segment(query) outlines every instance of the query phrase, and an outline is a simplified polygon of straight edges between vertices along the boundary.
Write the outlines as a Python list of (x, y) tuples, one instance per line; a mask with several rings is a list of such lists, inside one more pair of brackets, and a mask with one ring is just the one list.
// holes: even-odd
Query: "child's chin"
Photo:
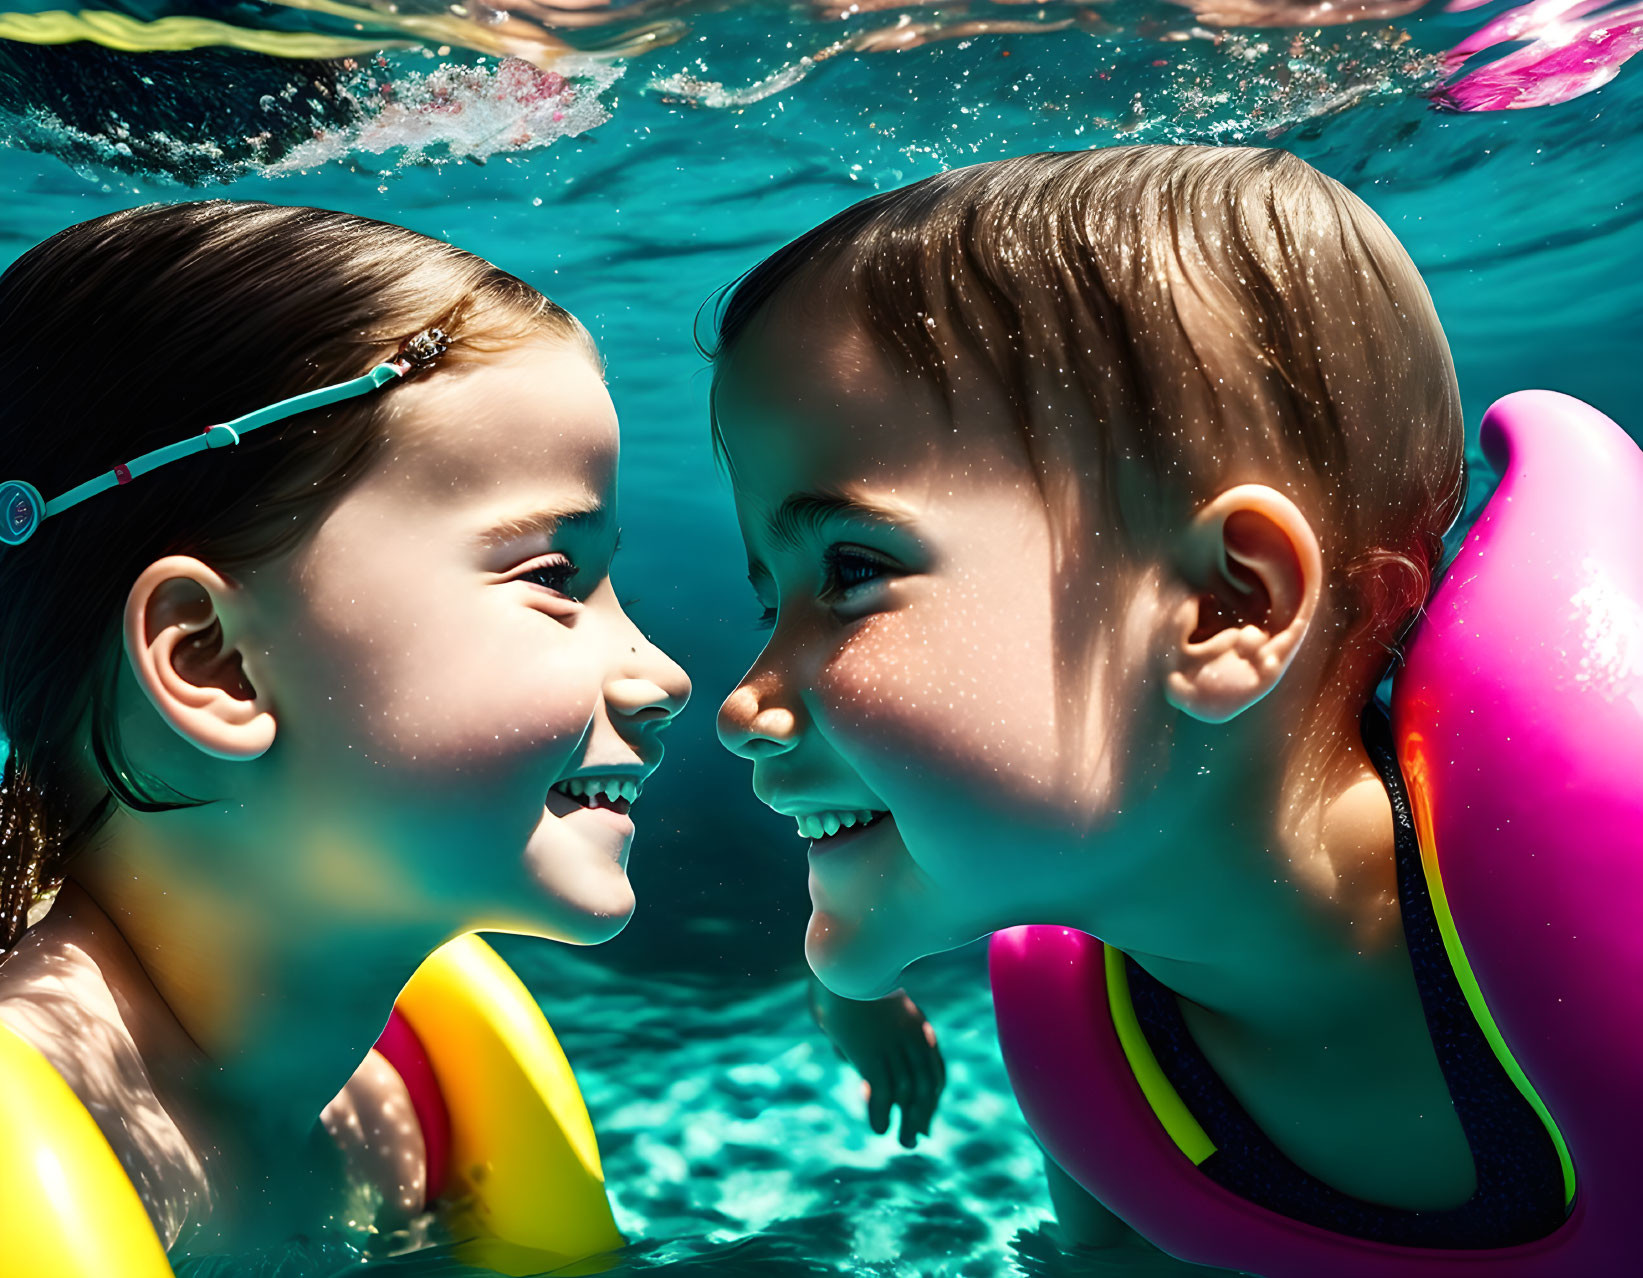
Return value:
[(625, 913), (605, 915), (589, 915), (576, 926), (567, 930), (573, 933), (557, 938), (576, 945), (598, 945), (612, 939), (622, 931), (631, 917), (632, 911), (631, 907)]
[(580, 903), (583, 908), (567, 920), (565, 940), (572, 944), (595, 945), (612, 939), (624, 929), (634, 913), (636, 902), (631, 886), (624, 874), (619, 884), (612, 884), (609, 891), (601, 894), (601, 900)]
[(596, 945), (612, 939), (623, 930), (633, 915), (636, 903), (632, 887), (624, 873), (612, 866), (614, 872), (575, 879), (550, 885), (537, 882), (535, 900), (518, 902), (527, 910), (523, 917), (515, 914), (509, 925), (487, 929), (522, 933), (575, 945)]
[(832, 993), (848, 999), (867, 1000), (881, 997), (897, 988), (909, 957), (889, 953), (887, 947), (864, 935), (860, 926), (818, 908), (812, 914), (805, 942), (806, 958), (814, 974)]
[(539, 934), (577, 945), (596, 945), (617, 935), (626, 925), (635, 910), (635, 895), (624, 865), (614, 859), (603, 849), (571, 843), (551, 848), (552, 855), (527, 857), (527, 869), (534, 883), (529, 908), (542, 924)]

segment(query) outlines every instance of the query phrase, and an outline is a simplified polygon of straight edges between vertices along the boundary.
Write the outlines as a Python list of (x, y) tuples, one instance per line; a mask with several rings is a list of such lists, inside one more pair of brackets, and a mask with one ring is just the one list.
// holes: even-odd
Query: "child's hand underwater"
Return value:
[(932, 1026), (915, 1003), (902, 991), (870, 1002), (840, 998), (812, 979), (811, 1007), (817, 1023), (840, 1055), (862, 1074), (870, 1126), (879, 1134), (889, 1131), (891, 1107), (901, 1107), (900, 1143), (912, 1149), (919, 1134), (927, 1135), (945, 1080), (945, 1064)]

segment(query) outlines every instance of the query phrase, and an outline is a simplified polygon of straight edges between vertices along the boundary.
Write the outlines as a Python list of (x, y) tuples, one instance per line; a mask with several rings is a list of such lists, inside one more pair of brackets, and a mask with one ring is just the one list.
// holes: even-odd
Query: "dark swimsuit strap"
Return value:
[(1510, 1246), (1546, 1236), (1565, 1221), (1562, 1166), (1548, 1131), (1501, 1066), (1472, 1015), (1446, 955), (1421, 864), (1418, 842), (1385, 710), (1373, 703), (1363, 719), (1363, 739), (1388, 791), (1394, 815), (1397, 877), (1405, 936), (1432, 1041), (1476, 1168), (1477, 1190), (1467, 1202), (1452, 1210), (1425, 1212), (1393, 1208), (1353, 1198), (1320, 1181), (1289, 1160), (1254, 1123), (1193, 1042), (1174, 994), (1128, 958), (1125, 963), (1136, 1018), (1164, 1073), (1217, 1148), (1199, 1167), (1219, 1185), (1268, 1210), (1336, 1233), (1394, 1245), (1471, 1249)]

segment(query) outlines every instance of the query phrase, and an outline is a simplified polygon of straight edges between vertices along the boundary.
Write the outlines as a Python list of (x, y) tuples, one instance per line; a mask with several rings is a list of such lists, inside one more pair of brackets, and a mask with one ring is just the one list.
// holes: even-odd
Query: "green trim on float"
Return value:
[(1164, 1074), (1136, 1018), (1121, 951), (1103, 944), (1110, 1013), (1123, 1053), (1145, 1098), (1172, 1141), (1194, 1165), (1199, 1165), (1216, 1152), (1216, 1147)]
[(1447, 899), (1435, 855), (1429, 852), (1429, 839), (1421, 837), (1419, 841), (1421, 859), (1433, 911), (1449, 962), (1471, 1013), (1498, 1061), (1520, 1093), (1537, 1114), (1553, 1142), (1562, 1170), (1566, 1209), (1572, 1205), (1576, 1188), (1574, 1171), (1566, 1143), (1549, 1111), (1512, 1055), (1488, 1008), (1480, 987), (1462, 946)]

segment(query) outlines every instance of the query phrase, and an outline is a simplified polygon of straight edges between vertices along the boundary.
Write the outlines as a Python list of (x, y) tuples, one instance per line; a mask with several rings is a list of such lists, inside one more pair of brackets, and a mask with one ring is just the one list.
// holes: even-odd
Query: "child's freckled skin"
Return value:
[[(1176, 995), (1210, 1066), (1293, 1160), (1345, 1193), (1416, 1210), (1454, 1207), (1475, 1189), (1471, 1156), (1451, 1105), (1401, 929), (1389, 790), (1365, 743), (1364, 713), (1401, 627), (1426, 596), (1442, 530), (1459, 510), (1463, 429), (1448, 350), (1424, 285), (1388, 230), (1348, 192), (1281, 153), (1142, 147), (983, 164), (863, 202), (750, 271), (723, 308), (714, 384), (715, 419), (760, 603), (775, 622), (766, 650), (720, 709), (720, 737), (751, 763), (757, 797), (797, 816), (810, 845), (810, 965), (833, 992), (861, 999), (892, 988), (909, 962), (1014, 924), (1068, 924), (1121, 949)], [(844, 807), (880, 814), (861, 831), (817, 834), (802, 818)], [(779, 535), (795, 499), (827, 514)], [(894, 507), (885, 530), (850, 507)]]
[[(810, 845), (810, 963), (827, 987), (860, 1000), (891, 988), (911, 961), (1020, 922), (1070, 925), (1118, 948), (1172, 993), (1207, 1065), (1290, 1160), (1348, 1196), (1419, 1212), (1456, 1208), (1481, 1184), (1402, 927), (1393, 779), (1375, 753), (1374, 694), (1404, 627), (1423, 605), (1464, 490), (1464, 427), (1449, 349), (1420, 275), (1386, 226), (1352, 194), (1284, 153), (1223, 148), (1117, 148), (980, 164), (863, 201), (752, 269), (722, 307), (712, 406), (759, 601), (774, 621), (769, 645), (720, 710), (720, 738), (750, 762), (756, 797), (795, 816)], [(835, 808), (876, 813), (862, 831), (825, 828)], [(1110, 1244), (1123, 1225), (1110, 1216), (1091, 1233)]]
[[(1056, 553), (1043, 498), (1026, 458), (1008, 434), (966, 415), (963, 446), (952, 446), (952, 421), (866, 353), (809, 326), (806, 340), (775, 348), (771, 338), (737, 351), (719, 382), (716, 405), (748, 549), (772, 578), (779, 614), (768, 648), (720, 714), (727, 733), (771, 728), (790, 748), (755, 765), (755, 786), (768, 803), (788, 800), (890, 811), (895, 826), (812, 860), (813, 917), (808, 951), (819, 972), (857, 995), (883, 984), (882, 966), (982, 933), (1010, 888), (997, 883), (998, 859), (1016, 856), (1042, 871), (1022, 873), (1017, 908), (1049, 917), (1056, 907), (1051, 875), (1065, 868), (1061, 833), (1104, 823), (1121, 779), (1118, 754), (1105, 746), (1117, 706), (1098, 696), (1080, 724), (1062, 690), (1068, 668), (1060, 647)], [(791, 493), (833, 491), (898, 513), (901, 525), (890, 533), (846, 520), (789, 549), (766, 535), (763, 528)], [(817, 596), (828, 545), (862, 546), (896, 561), (883, 580), (833, 602)], [(1098, 642), (1090, 686), (1105, 686), (1101, 666), (1123, 646)], [(1079, 611), (1103, 617), (1112, 605), (1098, 591), (1085, 593)], [(1092, 748), (1074, 756), (1064, 742), (1080, 732)]]

